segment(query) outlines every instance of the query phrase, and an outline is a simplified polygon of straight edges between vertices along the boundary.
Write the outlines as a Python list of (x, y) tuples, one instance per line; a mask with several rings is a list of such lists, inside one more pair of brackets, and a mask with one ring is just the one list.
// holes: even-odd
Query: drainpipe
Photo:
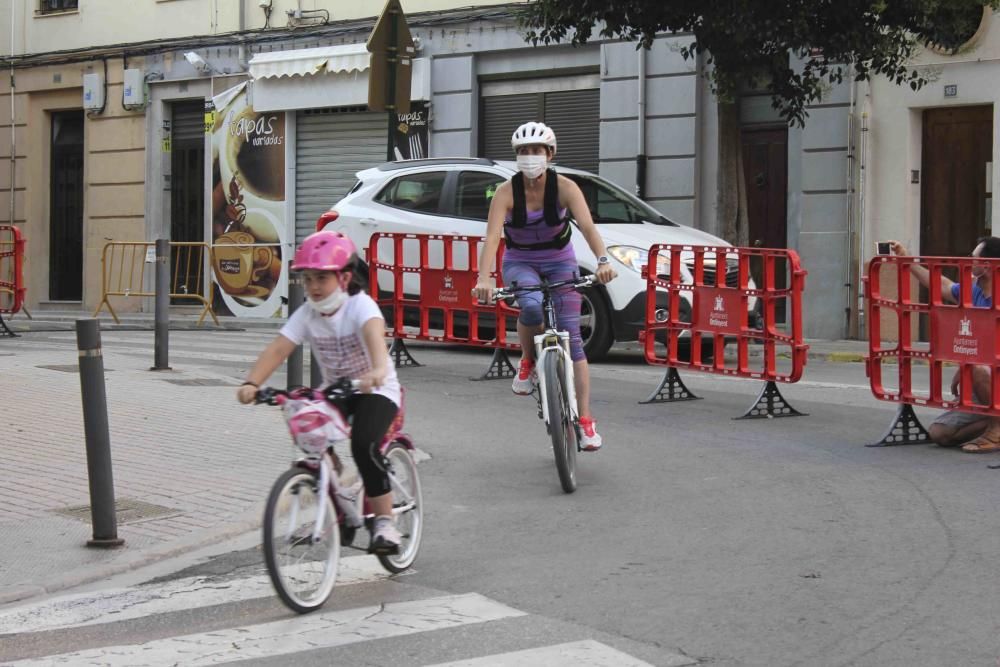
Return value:
[[(852, 67), (852, 75), (850, 79), (849, 101), (847, 125), (846, 196), (846, 216), (847, 230), (845, 248), (846, 252), (845, 259), (844, 284), (846, 289), (845, 320), (845, 332), (848, 338), (851, 333), (851, 315), (852, 307), (855, 302), (852, 290), (860, 288), (860, 284), (855, 286), (852, 281), (854, 256), (856, 225), (854, 215), (854, 198), (855, 148), (854, 133), (855, 125), (854, 121), (856, 88), (857, 84), (854, 80)], [(862, 261), (859, 255), (857, 262)]]
[(858, 206), (858, 234), (857, 253), (859, 262), (857, 279), (858, 283), (857, 305), (858, 309), (858, 339), (863, 339), (867, 336), (864, 303), (863, 280), (865, 275), (864, 264), (864, 258), (867, 246), (866, 241), (866, 205), (865, 198), (866, 192), (869, 134), (870, 86), (862, 103), (862, 108), (860, 132), (860, 150), (858, 186), (859, 191)]
[(15, 191), (16, 169), (16, 158), (15, 91), (14, 61), (15, 51), (15, 19), (16, 3), (11, 1), (11, 51), (10, 84), (11, 118), (10, 124), (11, 138), (10, 161), (10, 200), (9, 223), (13, 227), (15, 219)]
[(646, 108), (646, 48), (640, 47), (638, 51), (638, 74), (637, 78), (638, 90), (637, 104), (638, 120), (636, 167), (636, 196), (644, 201), (646, 197), (646, 184), (647, 158), (645, 148), (646, 140), (645, 136)]
[(238, 59), (240, 67), (245, 71), (248, 67), (246, 56), (246, 47), (244, 37), (244, 33), (246, 26), (245, 0), (239, 0), (238, 28), (239, 36)]

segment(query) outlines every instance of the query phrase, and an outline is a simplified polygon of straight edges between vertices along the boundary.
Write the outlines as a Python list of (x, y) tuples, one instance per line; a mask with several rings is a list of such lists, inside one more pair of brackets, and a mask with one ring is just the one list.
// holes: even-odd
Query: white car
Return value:
[[(358, 180), (349, 193), (320, 218), (318, 228), (340, 231), (352, 239), (359, 249), (368, 248), (371, 235), (378, 232), (484, 236), (490, 198), (498, 185), (516, 173), (514, 162), (499, 162), (484, 158), (436, 158), (386, 163), (357, 173)], [(645, 324), (646, 281), (640, 276), (651, 246), (658, 243), (728, 246), (726, 242), (707, 233), (672, 222), (645, 203), (614, 184), (588, 172), (555, 166), (557, 172), (574, 180), (581, 187), (599, 231), (607, 247), (618, 277), (606, 285), (598, 285), (583, 291), (581, 330), (588, 359), (603, 358), (614, 341), (635, 341)], [(572, 234), (572, 242), (582, 275), (595, 272), (597, 261), (580, 232)], [(693, 259), (686, 259), (680, 271), (685, 281), (692, 282)], [(419, 289), (419, 281), (414, 275), (411, 282), (404, 283), (404, 292), (415, 297)], [(728, 266), (726, 283), (735, 287), (737, 278), (736, 265)], [(682, 294), (682, 316), (690, 314), (690, 294)], [(379, 276), (380, 290), (392, 290), (388, 276)], [(659, 293), (658, 308), (667, 308), (666, 294)], [(666, 258), (661, 258), (658, 274), (665, 273)], [(405, 264), (415, 265), (415, 257), (404, 257)], [(380, 257), (386, 255), (380, 245)]]

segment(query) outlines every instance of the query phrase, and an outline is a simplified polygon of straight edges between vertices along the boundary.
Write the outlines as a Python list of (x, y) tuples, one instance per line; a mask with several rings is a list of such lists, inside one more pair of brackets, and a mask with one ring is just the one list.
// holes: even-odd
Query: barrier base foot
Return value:
[(9, 328), (7, 324), (4, 320), (1, 313), (0, 316), (0, 333), (0, 337), (21, 337)]
[(928, 433), (919, 420), (910, 404), (901, 404), (898, 409), (895, 418), (889, 428), (878, 442), (866, 444), (870, 447), (879, 447), (901, 445), (908, 445), (929, 444), (931, 439)]
[(733, 419), (769, 419), (783, 417), (808, 416), (806, 413), (801, 413), (790, 405), (780, 392), (774, 381), (767, 381), (757, 398), (753, 406), (743, 415)]
[(409, 366), (418, 367), (423, 366), (415, 360), (409, 352), (401, 338), (394, 338), (393, 342), (389, 350), (389, 354), (393, 359), (396, 368)]
[(502, 348), (496, 348), (489, 367), (485, 373), (479, 377), (470, 378), (471, 380), (476, 381), (511, 378), (515, 377), (517, 372), (511, 363), (507, 352)]
[(669, 367), (656, 390), (646, 399), (638, 403), (645, 404), (669, 402), (695, 400), (700, 400), (701, 397), (694, 395), (684, 384), (675, 367)]

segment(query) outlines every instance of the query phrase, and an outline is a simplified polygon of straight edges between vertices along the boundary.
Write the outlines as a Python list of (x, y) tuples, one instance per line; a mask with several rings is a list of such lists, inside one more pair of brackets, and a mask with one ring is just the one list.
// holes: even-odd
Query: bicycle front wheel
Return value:
[(555, 353), (547, 353), (544, 366), (546, 394), (545, 398), (549, 417), (549, 428), (557, 470), (562, 488), (565, 493), (573, 493), (576, 488), (576, 442), (574, 426), (571, 419), (571, 412), (567, 403), (568, 394), (565, 387), (563, 370), (564, 362), (562, 355)]
[(408, 448), (400, 442), (393, 441), (384, 452), (393, 496), (393, 511), (398, 529), (402, 537), (398, 553), (391, 555), (378, 555), (379, 561), (386, 570), (393, 573), (399, 573), (411, 567), (417, 556), (422, 536), (423, 516), (422, 493), (416, 465)]
[[(287, 470), (275, 483), (266, 503), (263, 525), (263, 547), (268, 573), (279, 597), (292, 610), (301, 614), (313, 611), (322, 606), (331, 593), (336, 580), (340, 553), (340, 534), (336, 511), (329, 495), (319, 493), (318, 476), (313, 472), (298, 468)], [(322, 519), (317, 529), (321, 501), (325, 506)]]

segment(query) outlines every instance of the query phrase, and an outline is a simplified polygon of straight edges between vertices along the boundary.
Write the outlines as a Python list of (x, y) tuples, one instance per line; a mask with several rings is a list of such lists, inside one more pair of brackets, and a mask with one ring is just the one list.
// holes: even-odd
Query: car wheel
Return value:
[(597, 287), (591, 287), (581, 291), (582, 298), (580, 322), (581, 335), (586, 356), (589, 361), (597, 361), (605, 357), (613, 342), (610, 313), (606, 298)]

